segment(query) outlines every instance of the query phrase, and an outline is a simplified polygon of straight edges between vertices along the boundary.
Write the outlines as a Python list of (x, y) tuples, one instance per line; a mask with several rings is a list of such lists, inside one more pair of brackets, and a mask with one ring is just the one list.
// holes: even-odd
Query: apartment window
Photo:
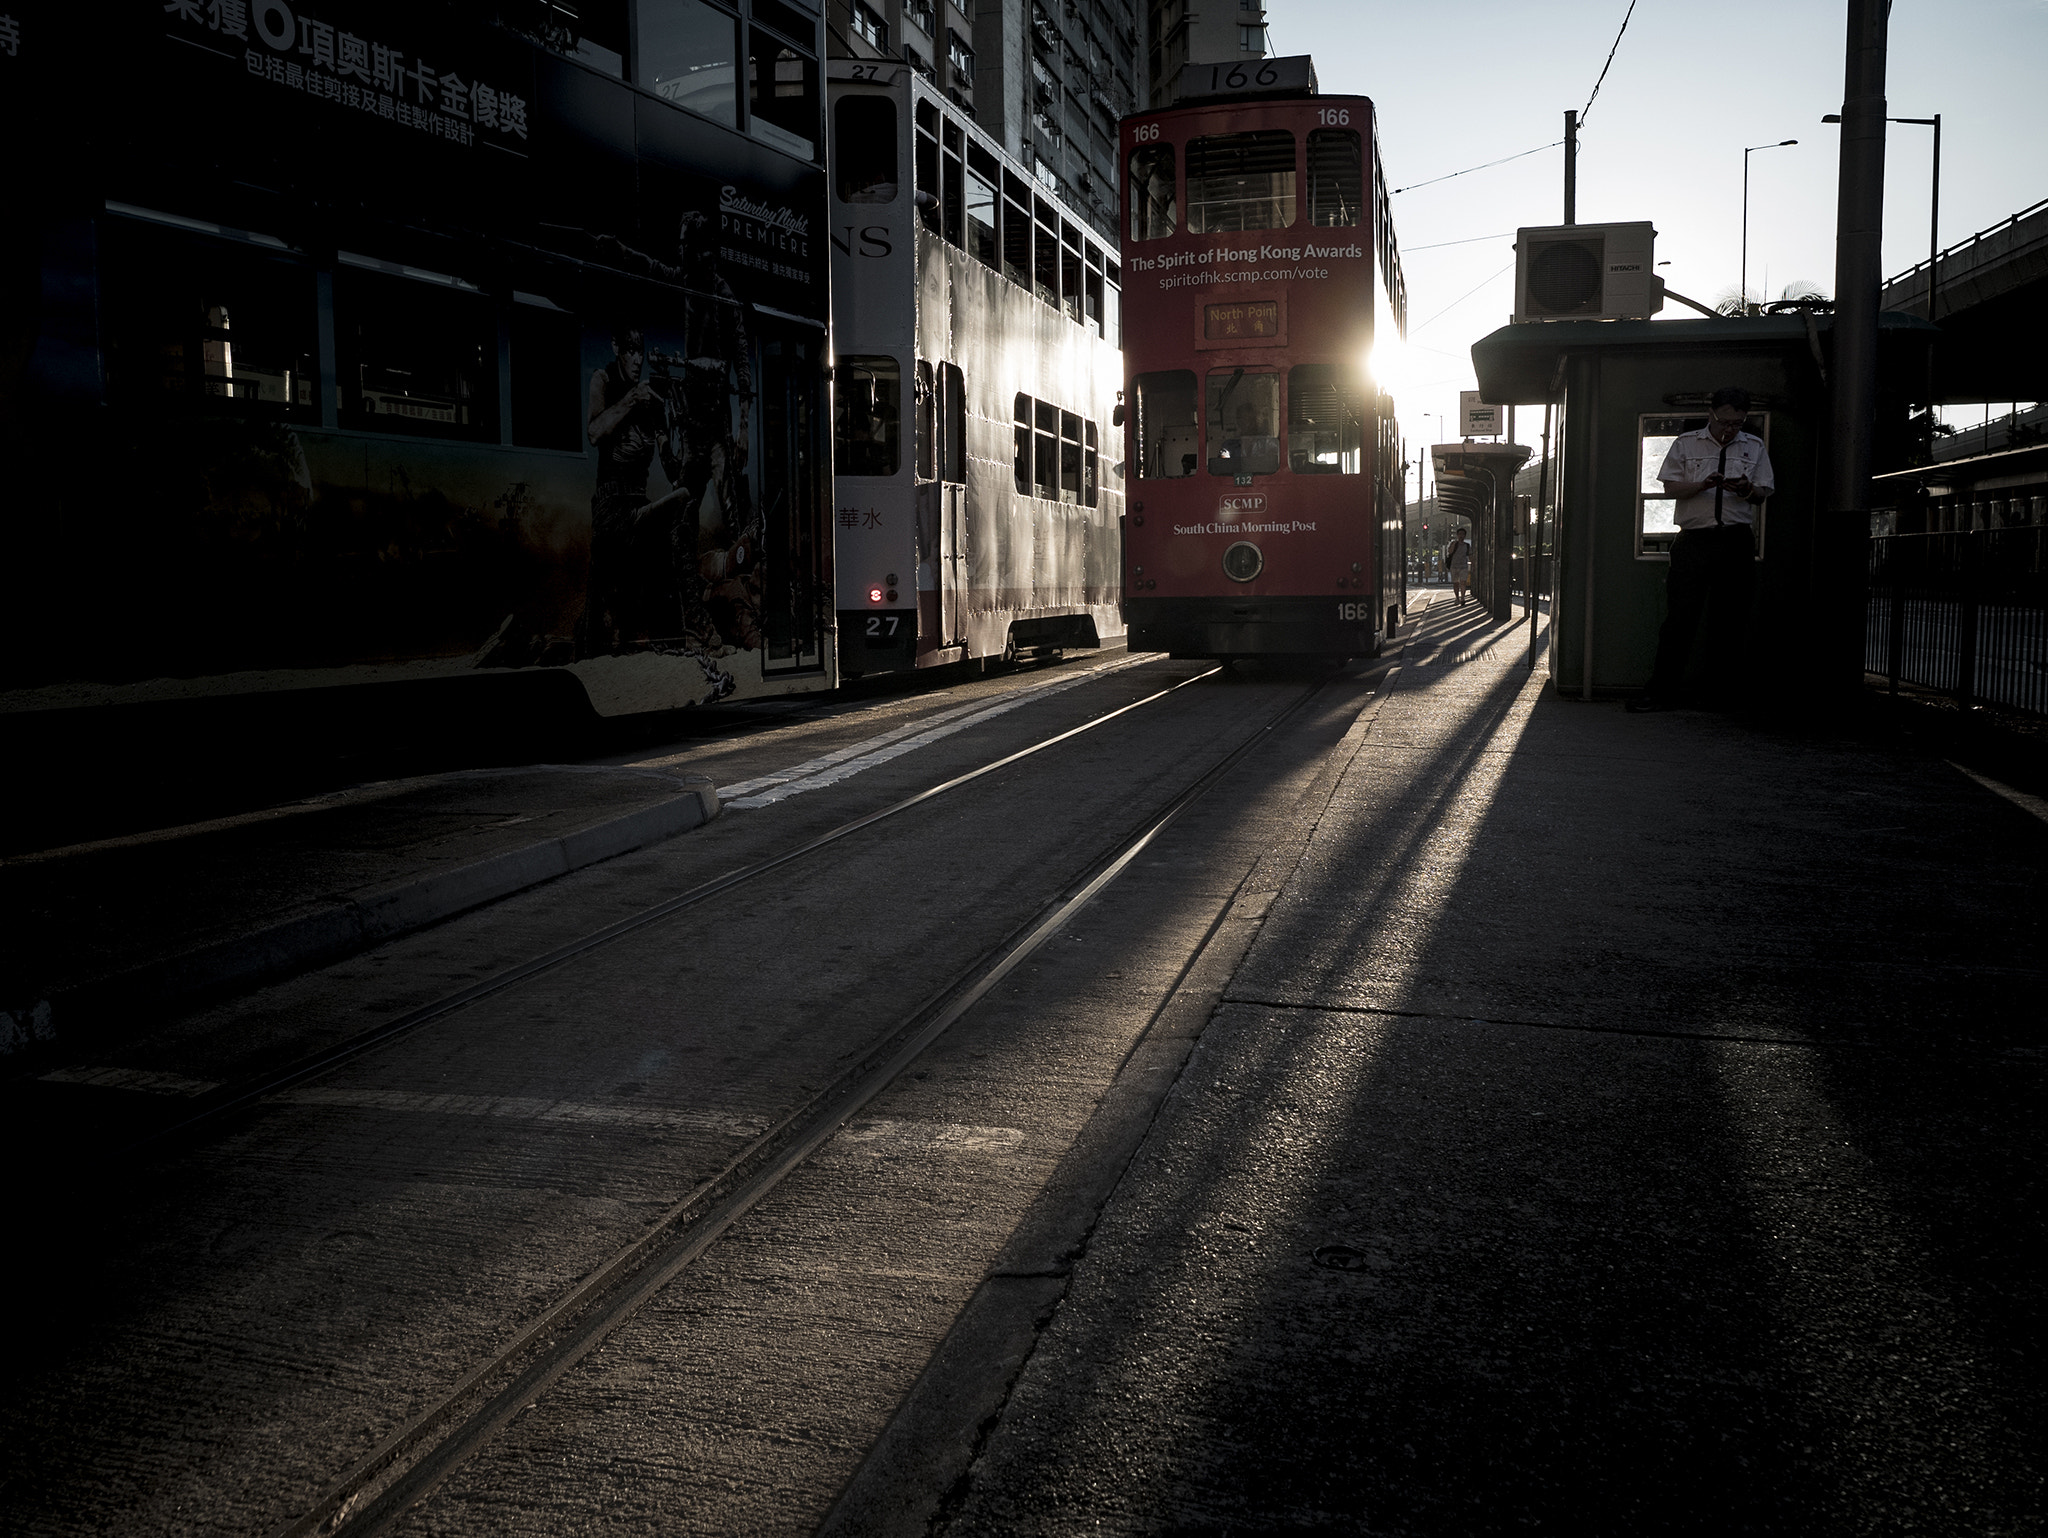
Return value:
[(936, 73), (930, 60), (914, 46), (907, 42), (901, 46), (901, 55), (905, 62), (909, 64), (917, 74), (929, 81), (936, 83)]
[(637, 82), (668, 101), (729, 125), (738, 124), (737, 90), (738, 24), (734, 17), (700, 0), (640, 0)]
[(1238, 29), (1239, 33), (1241, 50), (1247, 53), (1263, 55), (1266, 48), (1265, 29), (1264, 25), (1240, 25)]
[(1138, 375), (1135, 381), (1139, 451), (1136, 474), (1142, 479), (1183, 478), (1195, 474), (1198, 462), (1197, 407), (1197, 382), (1192, 370), (1173, 370)]
[(974, 55), (966, 40), (956, 31), (949, 28), (947, 32), (947, 60), (956, 80), (971, 84), (975, 70)]
[(1276, 370), (1237, 368), (1212, 371), (1208, 377), (1208, 417), (1209, 471), (1210, 475), (1242, 477), (1277, 473), (1281, 466), (1278, 431), (1279, 375)]
[(817, 62), (807, 53), (757, 27), (749, 30), (748, 73), (749, 129), (757, 138), (807, 160), (815, 158), (818, 129)]
[(894, 358), (883, 356), (841, 357), (835, 370), (835, 473), (842, 475), (888, 476), (896, 474), (900, 465), (900, 366)]
[(895, 102), (883, 96), (851, 95), (842, 97), (835, 106), (834, 152), (839, 200), (850, 203), (887, 203), (895, 201), (898, 189), (898, 123)]
[(1321, 227), (1356, 226), (1361, 222), (1363, 188), (1361, 139), (1357, 131), (1339, 128), (1312, 130), (1308, 137), (1306, 155), (1308, 186), (1309, 224)]
[(496, 439), (497, 435), (497, 323), (489, 303), (480, 296), (412, 280), (348, 270), (336, 274), (336, 333), (343, 426), (435, 436)]
[(1194, 139), (1187, 147), (1188, 225), (1190, 232), (1231, 232), (1290, 227), (1296, 220), (1295, 141), (1286, 130), (1262, 130)]
[(1132, 153), (1129, 164), (1130, 190), (1130, 238), (1135, 242), (1166, 238), (1174, 233), (1177, 222), (1175, 148), (1167, 143), (1140, 145)]
[(936, 37), (937, 33), (933, 5), (930, 0), (904, 0), (902, 8), (904, 17), (915, 24), (929, 37)]
[(1298, 474), (1359, 474), (1362, 466), (1363, 420), (1363, 392), (1358, 382), (1335, 364), (1301, 365), (1290, 370), (1287, 383), (1289, 469)]
[(851, 27), (855, 34), (874, 48), (884, 53), (889, 51), (888, 25), (881, 15), (860, 0), (851, 0)]

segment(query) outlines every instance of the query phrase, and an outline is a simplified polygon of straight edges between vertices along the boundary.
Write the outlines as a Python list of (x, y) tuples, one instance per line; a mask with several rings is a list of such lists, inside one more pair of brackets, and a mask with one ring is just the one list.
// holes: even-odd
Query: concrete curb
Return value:
[(71, 1047), (130, 1034), (133, 1016), (261, 985), (332, 961), (594, 864), (692, 830), (719, 816), (717, 789), (706, 779), (676, 796), (594, 826), (419, 878), (328, 900), (319, 910), (51, 994), (25, 1011), (0, 1011), (0, 1056), (58, 1042)]

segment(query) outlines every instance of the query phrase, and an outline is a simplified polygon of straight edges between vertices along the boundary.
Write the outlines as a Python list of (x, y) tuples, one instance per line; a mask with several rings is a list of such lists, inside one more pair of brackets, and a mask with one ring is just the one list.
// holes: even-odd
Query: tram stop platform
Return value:
[[(1420, 617), (1377, 712), (1130, 1165), (1061, 1282), (1021, 1330), (1009, 1386), (932, 1515), (935, 1533), (2017, 1533), (2038, 1524), (2043, 1473), (2039, 1171), (2048, 989), (2041, 939), (2048, 805), (1927, 753), (1853, 732), (1560, 699), (1527, 670), (1527, 632), (1442, 600)], [(889, 1504), (872, 1455), (833, 1532)], [(949, 1340), (973, 1375), (997, 1370)]]
[(112, 1039), (178, 1004), (241, 989), (328, 961), (699, 825), (718, 814), (717, 792), (705, 777), (637, 768), (535, 765), (459, 771), (370, 784), (234, 816), (0, 858), (0, 906), (9, 916), (0, 943), (0, 1060), (31, 1069), (46, 1055)]

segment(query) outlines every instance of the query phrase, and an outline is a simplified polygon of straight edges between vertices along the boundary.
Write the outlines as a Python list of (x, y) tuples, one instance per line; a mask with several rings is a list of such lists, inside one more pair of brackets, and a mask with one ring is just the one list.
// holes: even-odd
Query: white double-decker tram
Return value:
[(1120, 603), (1123, 432), (1114, 422), (1122, 376), (1116, 252), (905, 64), (835, 61), (829, 90), (833, 155), (831, 262), (835, 319), (835, 552), (840, 670), (846, 677), (1067, 647), (1092, 647), (1123, 633)]

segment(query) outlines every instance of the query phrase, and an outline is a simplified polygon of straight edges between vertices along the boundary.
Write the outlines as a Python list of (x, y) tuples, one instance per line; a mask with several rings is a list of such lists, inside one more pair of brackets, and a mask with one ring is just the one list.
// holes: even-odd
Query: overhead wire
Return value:
[(1579, 124), (1582, 128), (1593, 103), (1600, 91), (1634, 11), (1637, 0), (1630, 0), (1624, 19), (1594, 87), (1578, 117)]

